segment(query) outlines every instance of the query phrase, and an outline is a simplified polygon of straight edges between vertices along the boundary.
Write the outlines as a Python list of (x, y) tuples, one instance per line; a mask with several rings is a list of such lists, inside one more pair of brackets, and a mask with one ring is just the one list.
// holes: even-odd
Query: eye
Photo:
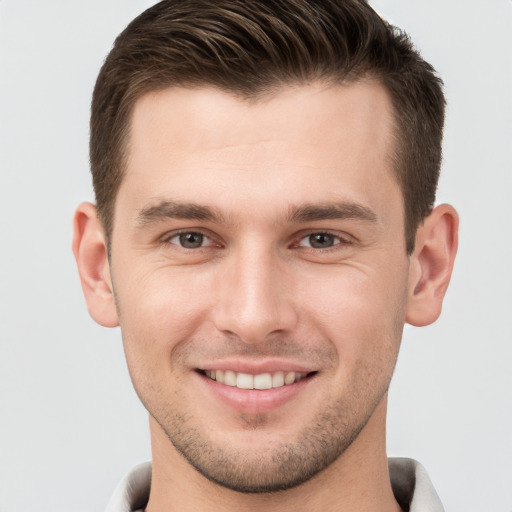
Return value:
[(168, 239), (168, 242), (173, 244), (178, 245), (186, 249), (195, 249), (203, 247), (208, 244), (212, 242), (210, 238), (201, 233), (197, 232), (184, 232), (175, 235)]
[(336, 245), (347, 242), (338, 236), (332, 234), (330, 233), (318, 232), (316, 233), (312, 233), (305, 237), (301, 239), (298, 245), (304, 247), (310, 247), (316, 249), (328, 249)]

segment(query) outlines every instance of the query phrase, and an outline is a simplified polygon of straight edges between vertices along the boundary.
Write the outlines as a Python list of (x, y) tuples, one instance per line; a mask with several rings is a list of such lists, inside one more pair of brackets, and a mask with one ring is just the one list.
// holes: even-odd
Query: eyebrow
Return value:
[[(162, 200), (158, 204), (146, 206), (139, 211), (137, 215), (138, 224), (142, 227), (154, 222), (158, 222), (167, 219), (176, 219), (204, 221), (227, 224), (226, 219), (222, 213), (214, 208), (196, 203), (167, 200)], [(336, 202), (338, 203), (315, 204), (307, 204), (299, 206), (290, 206), (288, 216), (288, 223), (310, 222), (333, 219), (352, 219), (361, 220), (373, 223), (377, 223), (377, 216), (371, 209), (358, 203), (350, 202)]]
[(290, 222), (308, 222), (335, 219), (352, 219), (365, 221), (373, 223), (377, 223), (377, 215), (369, 208), (358, 203), (350, 202), (341, 202), (339, 203), (315, 204), (308, 204), (297, 207), (291, 207), (289, 215)]
[(222, 214), (218, 211), (210, 207), (194, 203), (164, 200), (155, 205), (144, 207), (139, 211), (137, 216), (138, 224), (142, 226), (167, 219), (180, 219), (215, 222), (221, 223), (225, 220)]

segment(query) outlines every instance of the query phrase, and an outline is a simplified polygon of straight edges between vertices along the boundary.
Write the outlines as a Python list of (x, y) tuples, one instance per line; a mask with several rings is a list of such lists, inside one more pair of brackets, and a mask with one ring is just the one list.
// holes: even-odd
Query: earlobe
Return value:
[(111, 281), (107, 250), (107, 245), (103, 228), (97, 214), (95, 206), (90, 203), (82, 203), (75, 212), (74, 221), (73, 251), (77, 264), (83, 291), (90, 315), (99, 324), (106, 327), (115, 327), (119, 324)]
[(458, 243), (458, 214), (452, 206), (444, 204), (434, 209), (417, 231), (415, 249), (411, 257), (409, 287), (406, 320), (410, 325), (421, 326), (428, 325), (434, 322), (440, 315), (443, 301), (451, 276)]

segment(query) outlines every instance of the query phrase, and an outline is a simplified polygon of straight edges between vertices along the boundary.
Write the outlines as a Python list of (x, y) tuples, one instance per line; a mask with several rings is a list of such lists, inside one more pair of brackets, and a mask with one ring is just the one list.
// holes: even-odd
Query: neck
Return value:
[(289, 490), (271, 493), (249, 494), (233, 491), (210, 481), (195, 470), (173, 447), (158, 424), (150, 419), (153, 459), (153, 468), (150, 498), (145, 512), (169, 511), (184, 512), (207, 509), (211, 512), (251, 511), (280, 512), (323, 512), (372, 510), (377, 512), (399, 512), (400, 508), (394, 498), (390, 482), (385, 445), (386, 398), (384, 397), (367, 424), (347, 450), (332, 464), (310, 480)]

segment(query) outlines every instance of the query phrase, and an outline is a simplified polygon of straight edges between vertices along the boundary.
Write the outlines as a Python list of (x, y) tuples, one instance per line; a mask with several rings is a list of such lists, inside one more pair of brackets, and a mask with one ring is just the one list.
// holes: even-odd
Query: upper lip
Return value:
[(285, 372), (291, 372), (310, 373), (318, 370), (308, 365), (290, 361), (273, 359), (261, 360), (256, 361), (230, 358), (231, 359), (219, 359), (214, 361), (206, 362), (196, 368), (200, 370), (230, 370), (239, 373), (243, 373), (255, 375), (266, 373), (272, 373), (280, 371)]

